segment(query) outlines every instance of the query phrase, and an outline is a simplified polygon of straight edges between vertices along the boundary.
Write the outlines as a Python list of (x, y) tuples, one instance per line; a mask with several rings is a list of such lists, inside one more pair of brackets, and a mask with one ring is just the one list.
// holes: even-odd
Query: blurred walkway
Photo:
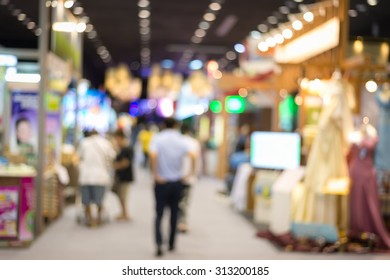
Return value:
[[(27, 249), (0, 249), (0, 259), (154, 259), (155, 249), (153, 239), (154, 200), (149, 172), (143, 170), (139, 170), (136, 183), (132, 187), (129, 198), (130, 202), (130, 213), (133, 218), (132, 222), (119, 222), (113, 221), (99, 228), (87, 228), (76, 224), (76, 207), (68, 207), (63, 217), (52, 225)], [(227, 199), (216, 195), (216, 191), (222, 187), (222, 183), (216, 179), (203, 178), (192, 192), (189, 222), (190, 230), (187, 234), (179, 234), (176, 253), (165, 253), (162, 259), (390, 259), (390, 255), (351, 255), (333, 254), (335, 255), (286, 253), (278, 250), (267, 241), (255, 237), (256, 229), (250, 222), (231, 208)], [(110, 207), (109, 215), (114, 216), (120, 211), (117, 205), (116, 197), (110, 193), (106, 202)], [(165, 223), (164, 232), (168, 231), (167, 223)], [(167, 210), (165, 218), (169, 216)]]

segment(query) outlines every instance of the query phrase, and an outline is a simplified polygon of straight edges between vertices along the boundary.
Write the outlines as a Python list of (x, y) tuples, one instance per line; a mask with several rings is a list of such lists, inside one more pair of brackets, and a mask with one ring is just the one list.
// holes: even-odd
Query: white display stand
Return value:
[(281, 174), (272, 187), (272, 200), (270, 214), (270, 230), (273, 234), (278, 235), (286, 233), (291, 230), (291, 224), (292, 196), (293, 189), (297, 186), (299, 181), (303, 178), (305, 171), (305, 167), (301, 167), (298, 169), (290, 170), (286, 170)]
[(232, 202), (235, 209), (239, 211), (245, 211), (247, 204), (247, 186), (249, 178), (253, 170), (252, 166), (248, 163), (242, 163), (244, 164), (240, 164), (237, 170), (236, 175), (233, 182), (232, 191), (230, 197)]
[(254, 182), (255, 196), (254, 219), (255, 223), (266, 224), (270, 224), (272, 197), (272, 189), (274, 184), (279, 177), (282, 171), (268, 170), (257, 170)]

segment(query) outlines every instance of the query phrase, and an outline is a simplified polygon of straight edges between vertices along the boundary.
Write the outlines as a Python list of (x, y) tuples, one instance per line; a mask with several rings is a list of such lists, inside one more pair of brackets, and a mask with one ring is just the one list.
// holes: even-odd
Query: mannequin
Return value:
[(353, 131), (353, 122), (351, 108), (355, 103), (353, 97), (354, 97), (353, 88), (350, 84), (343, 80), (340, 70), (336, 69), (332, 75), (332, 77), (327, 84), (323, 93), (324, 101), (324, 106), (321, 113), (318, 126), (318, 132), (309, 155), (303, 187), (304, 191), (302, 199), (297, 203), (293, 219), (298, 222), (330, 224), (341, 230), (347, 230), (348, 226), (348, 205), (347, 196), (341, 196), (325, 193), (332, 180), (345, 179), (348, 181), (349, 175), (346, 156), (348, 152), (350, 143), (349, 138), (351, 131)]
[(362, 124), (359, 129), (352, 134), (352, 146), (349, 155), (349, 168), (351, 180), (350, 201), (350, 224), (349, 231), (353, 234), (360, 234), (364, 232), (373, 233), (380, 237), (383, 246), (390, 249), (390, 236), (383, 222), (380, 210), (376, 171), (374, 165), (374, 152), (378, 141), (377, 132), (373, 126), (369, 124), (369, 119), (365, 117)]
[[(376, 100), (378, 105), (379, 110), (378, 121), (378, 134), (379, 138), (378, 143), (376, 149), (375, 160), (375, 164), (378, 174), (378, 179), (379, 187), (381, 187), (382, 174), (390, 170), (390, 113), (390, 87), (389, 83), (384, 83), (381, 89), (376, 96)], [(380, 188), (380, 193), (383, 190)]]

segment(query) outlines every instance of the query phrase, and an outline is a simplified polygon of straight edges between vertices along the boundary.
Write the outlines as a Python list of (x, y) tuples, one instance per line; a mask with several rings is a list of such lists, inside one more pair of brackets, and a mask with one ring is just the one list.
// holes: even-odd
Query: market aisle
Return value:
[[(154, 259), (155, 248), (153, 242), (153, 195), (149, 173), (141, 169), (138, 174), (138, 179), (130, 194), (130, 208), (133, 219), (131, 223), (114, 221), (100, 228), (90, 229), (79, 225), (75, 222), (76, 212), (76, 207), (68, 207), (63, 217), (51, 226), (27, 249), (0, 249), (0, 259)], [(190, 233), (178, 237), (177, 251), (173, 253), (166, 253), (162, 259), (314, 259), (390, 259), (390, 255), (315, 255), (288, 253), (279, 251), (267, 241), (255, 237), (255, 227), (247, 220), (231, 208), (227, 200), (216, 195), (216, 190), (221, 188), (221, 182), (214, 179), (205, 178), (193, 189), (190, 213)], [(118, 209), (116, 198), (111, 193), (107, 200), (110, 205), (110, 214), (115, 216)]]

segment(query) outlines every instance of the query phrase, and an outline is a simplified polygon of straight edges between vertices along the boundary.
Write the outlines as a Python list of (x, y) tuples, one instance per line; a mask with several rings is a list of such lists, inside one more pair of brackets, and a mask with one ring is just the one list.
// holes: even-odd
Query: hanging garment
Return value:
[(348, 196), (344, 195), (340, 195), (324, 194), (328, 184), (332, 181), (345, 178), (349, 176), (348, 167), (346, 159), (347, 152), (349, 147), (348, 138), (349, 133), (353, 130), (353, 120), (350, 105), (354, 103), (351, 99), (353, 95), (353, 89), (351, 85), (341, 80), (331, 80), (328, 84), (324, 93), (324, 106), (319, 119), (318, 131), (312, 146), (308, 159), (305, 177), (303, 183), (304, 192), (299, 202), (294, 208), (294, 215), (293, 219), (297, 222), (319, 223), (332, 225), (338, 227), (339, 230), (347, 230), (348, 226)]
[(390, 99), (384, 100), (380, 97), (379, 93), (376, 98), (379, 109), (378, 124), (378, 129), (379, 141), (376, 147), (375, 162), (376, 169), (380, 172), (390, 170)]
[(350, 192), (350, 233), (361, 233), (366, 232), (373, 233), (379, 236), (384, 246), (390, 249), (390, 236), (385, 226), (381, 215), (379, 197), (378, 192), (376, 171), (374, 165), (374, 153), (377, 142), (377, 138), (364, 139), (360, 144), (354, 144), (351, 149), (350, 154), (350, 173), (352, 185)]

